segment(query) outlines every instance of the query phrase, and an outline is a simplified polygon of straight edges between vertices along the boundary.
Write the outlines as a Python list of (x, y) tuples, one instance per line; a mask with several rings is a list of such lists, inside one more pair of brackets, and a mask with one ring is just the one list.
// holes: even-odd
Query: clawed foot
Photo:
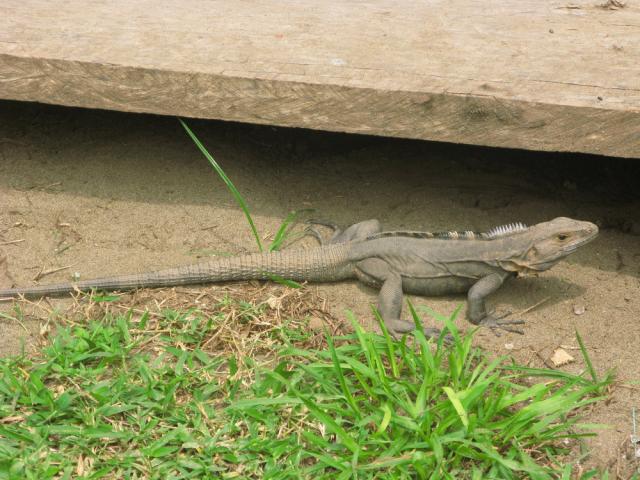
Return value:
[(328, 228), (332, 230), (333, 234), (332, 238), (335, 237), (336, 233), (340, 231), (339, 227), (337, 224), (327, 221), (315, 219), (309, 219), (304, 222), (309, 225), (305, 229), (305, 235), (309, 235), (314, 237), (321, 244), (319, 245), (324, 245), (328, 242), (322, 235), (315, 227), (314, 225), (320, 225)]
[[(391, 336), (396, 340), (400, 340), (404, 334), (406, 334), (415, 330), (415, 325), (414, 323), (402, 320), (397, 320), (391, 325), (387, 324), (387, 327)], [(423, 327), (423, 332), (426, 338), (429, 339), (438, 340), (442, 332), (440, 329), (433, 327)], [(444, 342), (447, 346), (454, 342), (454, 337), (447, 333), (444, 337)]]
[(320, 233), (316, 228), (311, 226), (307, 226), (304, 231), (305, 236), (307, 235), (312, 236), (318, 241), (321, 246), (325, 243), (325, 240)]
[(524, 335), (524, 331), (520, 329), (511, 327), (511, 325), (525, 325), (525, 320), (501, 320), (512, 314), (511, 312), (507, 312), (497, 317), (492, 313), (489, 314), (480, 321), (479, 325), (490, 328), (493, 333), (497, 336), (502, 336), (498, 330), (502, 330), (513, 333)]
[(329, 221), (318, 219), (309, 219), (305, 221), (305, 223), (311, 225), (319, 225), (324, 226), (329, 228), (333, 231), (339, 230), (339, 226), (336, 223)]
[[(424, 334), (427, 339), (431, 339), (438, 340), (442, 332), (440, 329), (433, 327), (426, 327), (422, 330)], [(443, 339), (444, 345), (452, 345), (454, 342), (454, 337), (450, 334), (446, 334)]]

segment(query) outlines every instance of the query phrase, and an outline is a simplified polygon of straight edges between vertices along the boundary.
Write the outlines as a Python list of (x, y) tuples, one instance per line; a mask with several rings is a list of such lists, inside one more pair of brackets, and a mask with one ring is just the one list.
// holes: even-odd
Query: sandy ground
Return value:
[[(269, 237), (289, 211), (313, 207), (316, 215), (345, 225), (376, 217), (389, 229), (453, 230), (485, 230), (495, 225), (519, 221), (531, 224), (562, 215), (594, 221), (602, 227), (599, 238), (547, 273), (509, 283), (490, 299), (492, 307), (518, 312), (545, 300), (540, 306), (524, 314), (526, 335), (506, 334), (499, 338), (484, 330), (477, 335), (478, 343), (500, 354), (512, 353), (519, 361), (540, 367), (561, 344), (577, 361), (565, 369), (576, 372), (583, 368), (574, 333), (581, 332), (599, 372), (616, 368), (619, 378), (609, 401), (593, 408), (586, 421), (612, 425), (590, 441), (591, 457), (585, 462), (609, 466), (624, 479), (639, 463), (630, 459), (631, 407), (640, 408), (640, 323), (640, 161), (505, 151), (210, 122), (192, 121), (191, 125), (250, 203), (259, 232)], [(0, 285), (30, 285), (39, 273), (68, 266), (41, 279), (39, 283), (68, 280), (75, 271), (85, 278), (114, 273), (127, 273), (190, 262), (204, 256), (255, 251), (255, 244), (241, 212), (220, 180), (183, 132), (176, 119), (0, 102)], [(338, 320), (350, 308), (364, 324), (371, 324), (370, 304), (376, 300), (374, 291), (354, 282), (316, 287)], [(22, 325), (0, 318), (0, 355), (10, 355), (35, 343), (41, 321), (27, 316)], [(450, 312), (465, 298), (413, 299), (444, 313)], [(12, 313), (12, 303), (3, 302), (0, 312)]]

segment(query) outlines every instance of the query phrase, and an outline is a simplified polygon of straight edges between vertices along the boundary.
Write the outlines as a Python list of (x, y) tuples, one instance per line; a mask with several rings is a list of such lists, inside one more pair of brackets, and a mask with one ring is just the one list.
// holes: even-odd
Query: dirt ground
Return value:
[[(315, 208), (315, 215), (345, 225), (376, 217), (389, 229), (454, 230), (485, 230), (493, 226), (516, 221), (532, 224), (562, 215), (593, 221), (601, 226), (601, 236), (562, 263), (535, 278), (518, 279), (504, 286), (491, 299), (491, 307), (518, 312), (543, 302), (523, 315), (526, 335), (506, 334), (498, 338), (486, 330), (477, 334), (478, 344), (500, 354), (511, 353), (520, 361), (540, 367), (562, 345), (577, 361), (563, 368), (576, 372), (583, 368), (574, 333), (578, 329), (600, 374), (613, 367), (619, 376), (609, 401), (595, 406), (585, 421), (612, 425), (589, 443), (591, 455), (584, 463), (610, 467), (624, 479), (639, 465), (630, 448), (632, 406), (640, 410), (640, 235), (640, 161), (573, 155), (556, 155), (444, 145), (422, 142), (343, 135), (191, 120), (192, 127), (249, 202), (259, 231), (268, 237), (292, 209)], [(105, 274), (134, 272), (191, 262), (202, 256), (256, 251), (244, 217), (227, 190), (173, 118), (135, 115), (0, 101), (0, 286), (30, 285), (38, 274), (65, 267), (40, 279), (40, 283), (68, 280), (77, 271), (83, 279)], [(371, 325), (370, 304), (375, 301), (375, 292), (354, 282), (314, 286), (338, 320), (350, 308), (364, 324)], [(36, 343), (42, 319), (26, 317), (22, 324), (0, 318), (0, 355), (13, 354)], [(446, 314), (464, 300), (463, 296), (413, 300)], [(0, 312), (12, 314), (12, 303), (2, 302)], [(51, 301), (62, 309), (66, 301)]]

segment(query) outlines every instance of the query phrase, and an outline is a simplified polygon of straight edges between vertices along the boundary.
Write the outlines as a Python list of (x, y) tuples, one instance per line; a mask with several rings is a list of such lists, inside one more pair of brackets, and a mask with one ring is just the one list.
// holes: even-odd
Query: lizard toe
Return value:
[[(400, 340), (402, 336), (415, 330), (415, 324), (408, 321), (398, 319), (390, 323), (387, 327), (391, 336), (396, 340)], [(427, 339), (432, 339), (437, 341), (440, 337), (442, 333), (441, 329), (433, 327), (423, 327), (423, 333)], [(444, 342), (447, 346), (454, 342), (454, 337), (447, 333), (444, 337)]]
[[(424, 327), (423, 332), (427, 339), (433, 339), (437, 341), (442, 334), (442, 330), (434, 327)], [(450, 334), (445, 334), (443, 340), (445, 345), (452, 345), (454, 342), (454, 337)]]
[(327, 244), (325, 240), (316, 228), (311, 226), (309, 226), (305, 228), (304, 233), (305, 236), (311, 236), (315, 238), (319, 243), (321, 245)]
[(307, 219), (304, 223), (311, 225), (320, 225), (329, 228), (334, 231), (338, 230), (341, 228), (335, 223), (330, 221), (319, 219), (315, 219), (311, 218), (313, 219)]
[(520, 329), (512, 327), (512, 325), (524, 325), (525, 321), (520, 319), (506, 320), (501, 320), (505, 317), (511, 314), (511, 311), (497, 317), (491, 314), (487, 316), (478, 324), (489, 328), (498, 337), (502, 336), (499, 330), (503, 330), (507, 332), (524, 335), (524, 331)]

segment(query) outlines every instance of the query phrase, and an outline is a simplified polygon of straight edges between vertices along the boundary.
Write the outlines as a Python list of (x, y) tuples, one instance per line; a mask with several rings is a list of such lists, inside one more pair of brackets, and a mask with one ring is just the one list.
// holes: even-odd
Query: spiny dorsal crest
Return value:
[(490, 240), (507, 236), (517, 233), (526, 231), (528, 228), (525, 224), (518, 222), (492, 228), (487, 232), (461, 231), (430, 232), (414, 231), (388, 231), (377, 233), (366, 238), (369, 239), (375, 239), (389, 237), (405, 237), (425, 239), (440, 239), (463, 240)]
[(517, 233), (526, 231), (528, 228), (526, 225), (518, 222), (496, 227), (487, 232), (482, 235), (486, 238), (491, 239), (508, 236)]

